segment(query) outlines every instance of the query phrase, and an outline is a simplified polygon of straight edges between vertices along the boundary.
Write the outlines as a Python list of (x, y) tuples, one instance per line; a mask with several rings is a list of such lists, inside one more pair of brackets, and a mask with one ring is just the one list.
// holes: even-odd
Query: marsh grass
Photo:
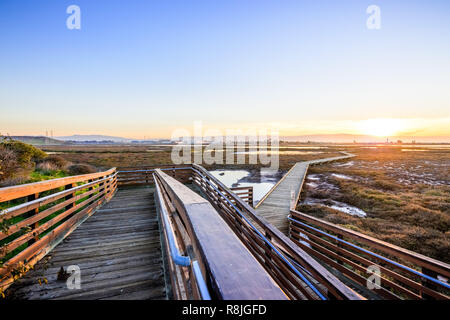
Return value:
[[(328, 145), (318, 154), (279, 155), (279, 170), (286, 173), (296, 162), (340, 155), (339, 151), (347, 151), (358, 155), (351, 160), (312, 167), (308, 173), (326, 175), (327, 182), (338, 188), (334, 190), (320, 189), (319, 191), (305, 185), (301, 198), (310, 197), (335, 200), (360, 208), (368, 214), (366, 218), (352, 216), (326, 207), (301, 205), (297, 208), (303, 212), (320, 217), (326, 220), (443, 261), (450, 262), (449, 243), (450, 209), (450, 150), (436, 150), (430, 149), (425, 152), (402, 152), (402, 146), (389, 146), (370, 149), (353, 146)], [(86, 163), (101, 169), (107, 169), (114, 167), (172, 164), (170, 146), (127, 146), (123, 145), (95, 146), (62, 145), (42, 148), (46, 151), (57, 153), (66, 160), (75, 163)], [(253, 169), (261, 167), (261, 164), (249, 165), (247, 156), (245, 165), (228, 165), (224, 164), (202, 165), (209, 169)], [(348, 180), (331, 177), (331, 173), (344, 174), (354, 179)], [(280, 151), (286, 150), (299, 144), (280, 143)], [(150, 149), (160, 150), (148, 153)], [(304, 145), (306, 151), (310, 145)], [(345, 165), (350, 162), (354, 163), (350, 166)]]
[[(389, 147), (380, 150), (366, 149), (359, 149), (348, 150), (358, 155), (351, 166), (343, 166), (339, 164), (333, 163), (311, 168), (308, 174), (319, 174), (327, 179), (327, 182), (337, 186), (337, 190), (325, 190), (305, 186), (300, 199), (313, 198), (331, 199), (349, 204), (364, 210), (367, 214), (367, 218), (353, 216), (325, 207), (298, 204), (298, 210), (351, 229), (446, 262), (450, 262), (450, 182), (449, 178), (450, 150), (419, 152), (403, 152), (398, 148)], [(330, 173), (337, 173), (351, 176), (354, 180), (345, 180), (332, 177)]]
[[(172, 159), (172, 150), (171, 146), (133, 146), (121, 145), (99, 146), (62, 145), (60, 146), (47, 146), (42, 149), (48, 152), (58, 152), (60, 156), (69, 161), (75, 163), (86, 163), (102, 169), (108, 169), (112, 167), (143, 166), (147, 166), (167, 164), (173, 164)], [(289, 170), (291, 166), (297, 162), (341, 155), (338, 151), (343, 149), (336, 147), (321, 150), (316, 154), (295, 154), (293, 155), (279, 154), (279, 169), (283, 171)], [(209, 165), (203, 162), (202, 165), (209, 170), (216, 169), (246, 169), (259, 168), (263, 166), (267, 167), (271, 164), (261, 164), (259, 156), (257, 164), (249, 164), (250, 156), (246, 154), (244, 164), (226, 164), (226, 156), (224, 152), (222, 160), (223, 164), (213, 164)], [(292, 151), (291, 146), (282, 144), (278, 151)], [(191, 158), (194, 163), (194, 151), (192, 148)], [(147, 150), (156, 150), (154, 153)], [(303, 151), (311, 151), (309, 148)], [(216, 155), (213, 152), (212, 156)], [(248, 148), (244, 150), (248, 151)]]

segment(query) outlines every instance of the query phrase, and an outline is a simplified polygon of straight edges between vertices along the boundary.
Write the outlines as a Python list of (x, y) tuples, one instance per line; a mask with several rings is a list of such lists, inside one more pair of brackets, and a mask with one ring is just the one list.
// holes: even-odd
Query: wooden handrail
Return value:
[(95, 172), (97, 173), (78, 175), (55, 179), (20, 185), (8, 187), (0, 188), (0, 203), (3, 202), (24, 197), (35, 194), (39, 193), (71, 184), (99, 178), (114, 173), (117, 168), (113, 168), (104, 172)]
[(201, 269), (208, 275), (211, 282), (210, 286), (219, 299), (273, 299), (288, 299), (281, 289), (246, 248), (214, 208), (211, 203), (172, 177), (157, 169), (155, 174), (161, 182), (169, 197), (173, 206), (181, 216), (186, 227), (194, 248), (195, 256), (199, 258)]
[(230, 190), (237, 195), (243, 200), (248, 203), (251, 207), (253, 207), (254, 197), (253, 191), (253, 187), (251, 186), (246, 186), (242, 187), (231, 187)]
[(352, 239), (384, 252), (392, 256), (399, 257), (412, 262), (420, 266), (439, 273), (448, 278), (450, 278), (450, 265), (446, 263), (426, 256), (400, 247), (378, 239), (369, 236), (352, 230), (341, 227), (315, 217), (291, 209), (291, 213), (298, 217), (300, 217), (304, 220), (324, 228), (335, 233)]
[[(107, 171), (50, 180), (6, 188), (0, 188), (1, 202), (27, 198), (27, 202), (16, 205), (2, 211), (0, 215), (0, 263), (0, 292), (4, 290), (25, 273), (68, 235), (80, 224), (95, 212), (96, 208), (113, 196), (117, 186), (117, 171), (113, 168)], [(40, 198), (40, 193), (49, 191), (55, 192)], [(58, 189), (62, 187), (66, 188), (62, 192)]]
[[(175, 177), (179, 180), (187, 183), (190, 175), (190, 165), (155, 165), (153, 166), (125, 167), (118, 168), (118, 185), (121, 186), (146, 185), (151, 185), (154, 183), (152, 173), (158, 168), (163, 170), (170, 175)], [(184, 168), (187, 170), (169, 170), (172, 169), (179, 169)]]
[(312, 255), (335, 269), (339, 270), (342, 274), (364, 286), (366, 285), (367, 279), (364, 275), (370, 274), (366, 268), (371, 267), (377, 267), (381, 273), (379, 279), (382, 286), (372, 288), (376, 293), (389, 299), (399, 299), (403, 298), (418, 299), (430, 298), (439, 299), (450, 299), (448, 295), (450, 291), (445, 280), (441, 280), (436, 276), (440, 275), (448, 279), (450, 274), (450, 265), (442, 262), (380, 240), (333, 224), (315, 217), (291, 209), (290, 226), (290, 236), (294, 242)]

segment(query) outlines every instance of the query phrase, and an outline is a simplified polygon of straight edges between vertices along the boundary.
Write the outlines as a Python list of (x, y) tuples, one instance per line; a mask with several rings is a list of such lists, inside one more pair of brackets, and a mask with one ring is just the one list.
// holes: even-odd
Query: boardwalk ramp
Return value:
[(309, 166), (321, 164), (333, 161), (343, 160), (355, 156), (344, 151), (342, 156), (333, 157), (308, 161), (300, 162), (296, 163), (282, 178), (258, 203), (256, 206), (256, 210), (259, 215), (267, 220), (271, 224), (285, 234), (288, 234), (289, 225), (287, 217), (292, 209), (295, 209), (295, 206), (299, 198), (302, 188)]

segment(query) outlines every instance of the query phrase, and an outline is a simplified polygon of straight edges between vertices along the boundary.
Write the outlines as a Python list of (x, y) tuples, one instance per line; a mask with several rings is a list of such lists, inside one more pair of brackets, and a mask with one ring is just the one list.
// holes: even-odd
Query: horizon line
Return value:
[[(309, 139), (303, 142), (311, 142), (320, 143), (326, 142), (331, 143), (336, 143), (345, 142), (337, 138), (338, 136), (347, 137), (345, 143), (387, 143), (397, 143), (399, 142), (394, 140), (408, 139), (412, 142), (402, 141), (400, 143), (417, 143), (422, 141), (420, 140), (427, 140), (427, 143), (450, 143), (450, 135), (417, 136), (411, 135), (375, 136), (377, 135), (342, 133), (325, 134), (318, 133), (316, 134), (284, 135), (279, 137), (280, 141), (299, 138), (322, 138), (318, 140), (313, 140)], [(99, 136), (104, 137), (104, 141), (108, 141), (108, 138), (119, 139), (134, 141), (166, 140), (176, 141), (187, 137), (179, 137), (175, 138), (169, 137), (148, 137), (142, 138), (106, 135), (102, 134), (78, 134), (59, 136), (33, 135), (19, 135), (5, 135), (3, 136), (15, 137), (46, 138), (58, 140), (64, 138), (66, 139), (61, 141), (70, 141), (69, 137), (78, 137)], [(189, 136), (188, 139), (192, 139), (197, 137), (206, 138), (220, 137), (218, 136)], [(88, 139), (79, 141), (102, 141), (98, 139)], [(372, 141), (368, 140), (362, 141), (356, 141), (359, 139), (371, 139)], [(302, 142), (299, 140), (291, 140), (290, 142)], [(233, 136), (231, 135), (223, 135), (222, 137)], [(330, 140), (334, 137), (338, 139), (338, 140)], [(252, 135), (244, 135), (244, 137), (248, 137)]]

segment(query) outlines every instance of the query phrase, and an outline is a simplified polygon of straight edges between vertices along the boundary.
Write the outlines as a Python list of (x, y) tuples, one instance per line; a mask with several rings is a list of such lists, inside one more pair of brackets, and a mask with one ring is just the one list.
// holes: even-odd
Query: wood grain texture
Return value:
[[(7, 298), (16, 299), (166, 299), (164, 278), (162, 266), (159, 227), (154, 206), (153, 189), (148, 187), (120, 189), (113, 199), (82, 224), (69, 236), (35, 266), (35, 268), (13, 284), (6, 292)], [(68, 290), (65, 281), (57, 281), (57, 275), (60, 267), (66, 268), (71, 265), (79, 265), (81, 272), (81, 289)], [(49, 283), (40, 285), (38, 280), (46, 278)]]

